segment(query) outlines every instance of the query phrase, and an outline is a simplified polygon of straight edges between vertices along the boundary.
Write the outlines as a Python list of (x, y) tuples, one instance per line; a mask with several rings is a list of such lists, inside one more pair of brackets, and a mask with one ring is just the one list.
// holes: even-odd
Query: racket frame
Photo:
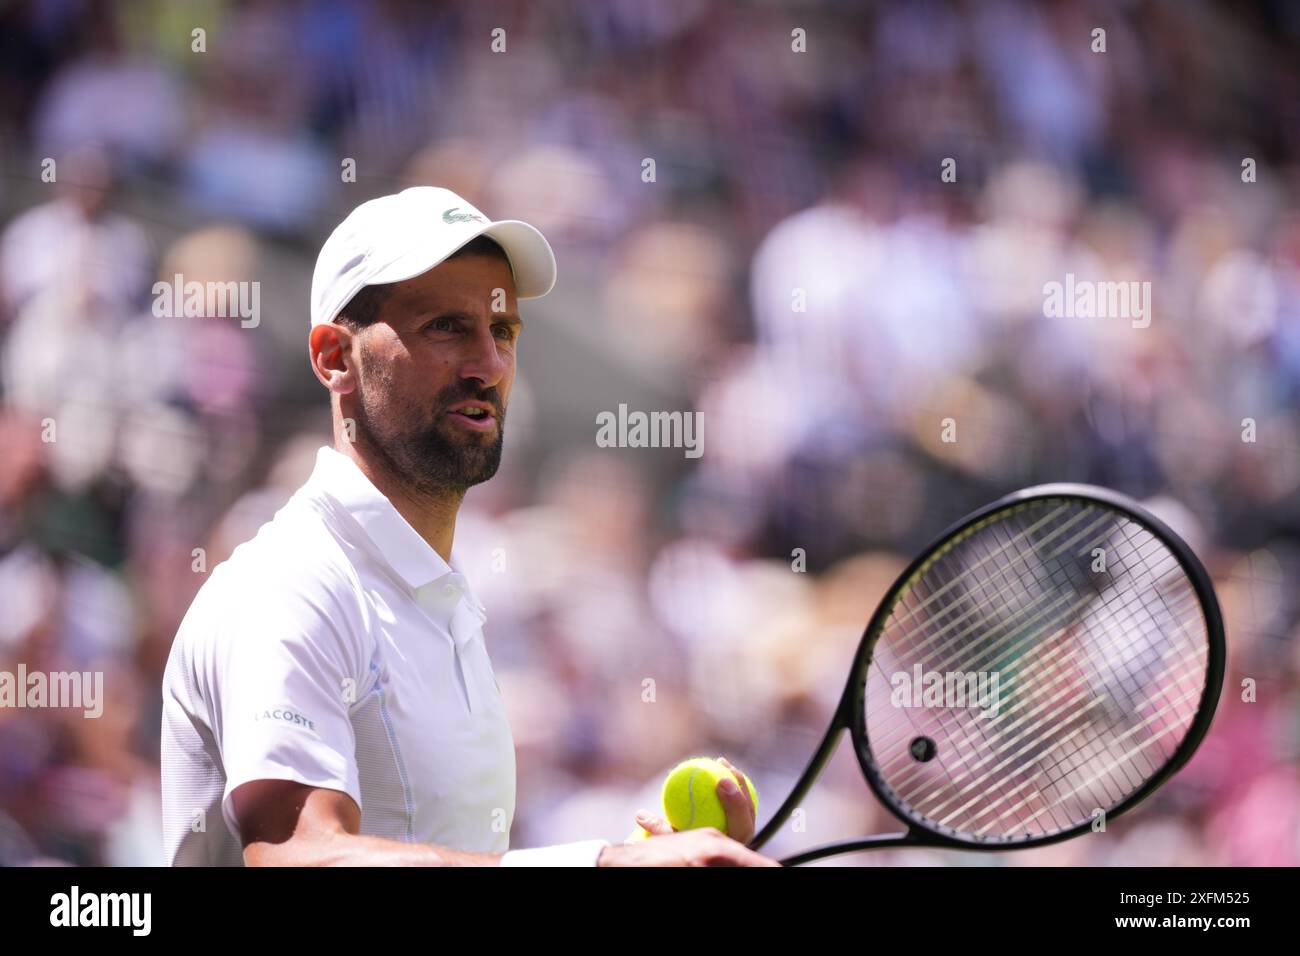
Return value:
[(1131, 516), (1147, 528), (1175, 557), (1194, 589), (1205, 619), (1207, 642), (1206, 682), (1193, 722), (1177, 750), (1142, 786), (1105, 813), (1108, 820), (1116, 818), (1145, 800), (1188, 761), (1210, 728), (1220, 695), (1225, 667), (1226, 645), (1221, 613), (1209, 574), (1189, 546), (1167, 525), (1129, 497), (1109, 489), (1078, 483), (1049, 483), (1015, 491), (971, 513), (939, 534), (899, 576), (874, 611), (855, 654), (850, 676), (824, 738), (788, 798), (748, 845), (756, 851), (769, 841), (799, 805), (838, 746), (842, 733), (848, 729), (862, 774), (878, 800), (907, 827), (906, 832), (882, 834), (816, 847), (781, 860), (782, 865), (797, 865), (830, 856), (867, 849), (921, 846), (985, 852), (999, 852), (1047, 845), (1077, 836), (1092, 829), (1090, 822), (1044, 836), (975, 841), (947, 828), (931, 828), (913, 819), (895, 800), (873, 760), (865, 724), (866, 681), (874, 647), (905, 587), (940, 551), (999, 513), (1034, 501), (1061, 498), (1090, 501)]

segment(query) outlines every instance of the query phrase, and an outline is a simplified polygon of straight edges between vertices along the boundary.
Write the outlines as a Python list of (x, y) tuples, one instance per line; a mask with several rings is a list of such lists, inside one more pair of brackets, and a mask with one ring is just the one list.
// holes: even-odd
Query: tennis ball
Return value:
[(624, 843), (630, 843), (643, 841), (650, 837), (650, 832), (639, 826), (624, 840)]
[[(662, 798), (666, 818), (676, 831), (706, 827), (715, 827), (723, 833), (727, 832), (725, 810), (717, 794), (717, 784), (733, 774), (715, 758), (699, 757), (681, 762), (667, 775), (662, 792)], [(745, 780), (756, 811), (759, 797), (747, 774)]]

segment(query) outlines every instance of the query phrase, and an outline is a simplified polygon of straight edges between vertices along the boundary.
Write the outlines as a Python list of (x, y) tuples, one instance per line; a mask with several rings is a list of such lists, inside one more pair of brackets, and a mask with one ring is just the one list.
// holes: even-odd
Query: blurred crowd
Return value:
[[(329, 437), (328, 402), (306, 363), (310, 274), (320, 242), (357, 202), (419, 182), (452, 187), (494, 217), (533, 221), (555, 246), (561, 278), (552, 296), (524, 304), (525, 330), (501, 473), (467, 495), (455, 542), (489, 617), (485, 632), (515, 734), (520, 777), (512, 846), (626, 835), (674, 762), (696, 754), (724, 754), (755, 777), (765, 820), (814, 753), (874, 604), (920, 546), (969, 510), (1017, 487), (1054, 479), (1100, 483), (1142, 499), (1186, 538), (1210, 569), (1225, 611), (1230, 651), (1223, 699), (1207, 743), (1174, 781), (1107, 835), (1001, 857), (916, 850), (841, 859), (855, 864), (1298, 865), (1300, 848), (1300, 10), (1285, 3), (1046, 2), (524, 3), (17, 0), (0, 8), (0, 669), (104, 671), (104, 715), (0, 708), (0, 863), (158, 864), (160, 675), (179, 621), (208, 572), (288, 499)], [(844, 747), (806, 802), (806, 833), (781, 833), (770, 853), (890, 828)], [(1046, 317), (1043, 285), (1067, 275), (1152, 283), (1152, 322)], [(701, 411), (705, 451), (597, 448), (595, 415), (618, 408)], [(260, 282), (261, 321), (156, 315), (151, 286), (179, 273), (188, 280)]]

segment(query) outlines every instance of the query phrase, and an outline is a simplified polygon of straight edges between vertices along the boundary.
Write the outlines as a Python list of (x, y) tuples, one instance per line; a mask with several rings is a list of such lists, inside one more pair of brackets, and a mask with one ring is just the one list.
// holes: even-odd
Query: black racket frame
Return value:
[(944, 545), (1000, 512), (1038, 500), (1071, 499), (1096, 503), (1127, 515), (1143, 525), (1170, 550), (1188, 576), (1204, 614), (1208, 647), (1206, 683), (1193, 723), (1180, 746), (1145, 784), (1108, 812), (1108, 820), (1127, 812), (1147, 798), (1185, 764), (1208, 733), (1220, 696), (1225, 666), (1226, 646), (1221, 613), (1209, 574), (1189, 546), (1162, 521), (1126, 495), (1105, 488), (1079, 483), (1051, 483), (1019, 490), (995, 501), (960, 520), (937, 537), (901, 574), (875, 610), (856, 652), (850, 676), (825, 737), (790, 795), (749, 844), (750, 849), (761, 849), (796, 810), (837, 747), (843, 730), (849, 731), (862, 773), (879, 801), (908, 828), (902, 833), (881, 834), (815, 847), (780, 861), (784, 865), (798, 865), (835, 855), (869, 849), (920, 846), (998, 852), (1041, 846), (1072, 838), (1092, 829), (1090, 821), (1050, 835), (977, 841), (945, 828), (931, 829), (917, 822), (898, 802), (882, 778), (872, 756), (865, 724), (866, 681), (874, 646), (901, 593), (914, 576)]

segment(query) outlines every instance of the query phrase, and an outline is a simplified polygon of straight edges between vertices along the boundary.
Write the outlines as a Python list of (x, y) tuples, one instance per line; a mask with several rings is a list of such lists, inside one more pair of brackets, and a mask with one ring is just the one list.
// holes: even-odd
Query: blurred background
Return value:
[[(160, 676), (179, 621), (207, 574), (191, 569), (199, 547), (210, 570), (289, 498), (330, 436), (328, 400), (306, 362), (310, 275), (320, 243), (353, 205), (412, 184), (447, 185), (493, 216), (537, 224), (557, 250), (560, 280), (552, 295), (523, 305), (526, 326), (501, 473), (468, 495), (457, 531), (517, 740), (519, 776), (513, 847), (628, 834), (637, 807), (657, 807), (663, 772), (685, 756), (724, 753), (757, 781), (761, 822), (778, 805), (820, 741), (867, 618), (894, 577), (931, 536), (972, 509), (1022, 485), (1057, 479), (1101, 483), (1141, 499), (1186, 537), (1214, 575), (1231, 649), (1223, 698), (1208, 740), (1180, 776), (1109, 833), (1015, 855), (915, 851), (838, 858), (838, 865), (1297, 865), (1300, 850), (1300, 8), (1284, 2), (620, 2), (517, 3), (7, 0), (0, 16), (0, 670), (103, 670), (107, 702), (99, 720), (60, 710), (0, 710), (0, 863), (158, 864)], [(891, 828), (844, 745), (805, 804), (807, 833), (782, 833), (768, 853)], [(1069, 273), (1152, 282), (1152, 323), (1044, 317), (1043, 286)], [(703, 412), (705, 450), (597, 448), (595, 416), (619, 407)], [(188, 280), (260, 282), (261, 320), (153, 315), (151, 285), (179, 273)], [(944, 418), (956, 419), (957, 442), (940, 441)], [(44, 159), (57, 159), (57, 183), (41, 180)], [(956, 159), (956, 182), (940, 181), (943, 159)]]

